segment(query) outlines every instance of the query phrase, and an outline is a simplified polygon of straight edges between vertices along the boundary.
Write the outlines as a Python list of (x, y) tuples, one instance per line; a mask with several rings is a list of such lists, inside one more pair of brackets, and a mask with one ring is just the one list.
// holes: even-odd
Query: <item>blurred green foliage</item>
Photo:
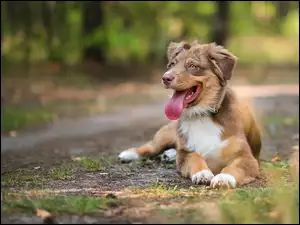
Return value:
[[(218, 4), (213, 1), (112, 1), (97, 2), (89, 1), (23, 1), (1, 1), (2, 56), (2, 60), (5, 64), (20, 62), (34, 63), (44, 61), (56, 61), (71, 65), (79, 63), (85, 59), (84, 50), (90, 47), (104, 55), (104, 63), (122, 63), (127, 64), (139, 62), (154, 62), (164, 60), (167, 44), (172, 41), (199, 39), (204, 42), (212, 41), (212, 34), (219, 24), (216, 18)], [(266, 42), (271, 38), (281, 37), (293, 42), (287, 42), (292, 50), (278, 60), (284, 58), (289, 62), (298, 55), (298, 46), (292, 46), (298, 43), (299, 1), (280, 1), (276, 2), (262, 1), (248, 1), (242, 2), (234, 1), (229, 4), (228, 33), (227, 45), (239, 55), (255, 60), (257, 56), (265, 58), (278, 53), (261, 51), (257, 54), (246, 51), (246, 57), (243, 51), (244, 48), (253, 48), (255, 43), (245, 37), (255, 38), (263, 36), (267, 37)], [(94, 17), (88, 21), (100, 21), (97, 27), (90, 32), (85, 32), (83, 21), (91, 14), (83, 12), (85, 4), (94, 4), (91, 8), (99, 7), (99, 18), (95, 18), (98, 12), (94, 11)], [(281, 52), (282, 47), (277, 51)], [(261, 50), (259, 46), (257, 50)]]

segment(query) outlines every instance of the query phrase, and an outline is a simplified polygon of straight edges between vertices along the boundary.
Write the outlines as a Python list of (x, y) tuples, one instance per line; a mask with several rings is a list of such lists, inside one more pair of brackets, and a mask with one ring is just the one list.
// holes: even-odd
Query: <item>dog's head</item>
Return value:
[(206, 44), (200, 44), (195, 41), (191, 43), (186, 42), (174, 43), (175, 42), (170, 43), (167, 51), (168, 59), (167, 71), (165, 73), (162, 77), (162, 82), (166, 88), (174, 89), (174, 93), (167, 105), (165, 111), (168, 118), (173, 120), (177, 120), (183, 112), (185, 115), (194, 115), (213, 112), (220, 99), (223, 88), (227, 81), (231, 79), (232, 75), (237, 59), (233, 54), (223, 47), (219, 46), (214, 43)]

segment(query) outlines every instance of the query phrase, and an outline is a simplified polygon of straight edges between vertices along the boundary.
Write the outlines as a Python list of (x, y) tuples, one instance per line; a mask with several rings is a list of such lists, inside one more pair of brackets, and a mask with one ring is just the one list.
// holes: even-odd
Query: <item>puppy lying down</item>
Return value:
[(260, 154), (261, 146), (260, 132), (252, 114), (246, 105), (238, 100), (236, 94), (228, 87), (227, 83), (231, 78), (236, 64), (237, 58), (225, 48), (214, 43), (204, 44), (183, 42), (177, 43), (171, 42), (167, 50), (168, 60), (167, 70), (162, 77), (162, 82), (165, 87), (174, 90), (173, 96), (169, 100), (165, 108), (165, 114), (170, 119), (170, 123), (160, 128), (154, 136), (152, 140), (139, 147), (126, 150), (120, 153), (119, 157), (121, 161), (128, 162), (143, 156), (157, 156), (161, 154), (163, 160), (169, 161), (176, 160), (176, 169), (182, 176), (190, 179), (195, 184), (209, 185), (213, 188), (223, 187), (232, 188), (252, 182), (260, 175), (258, 159)]

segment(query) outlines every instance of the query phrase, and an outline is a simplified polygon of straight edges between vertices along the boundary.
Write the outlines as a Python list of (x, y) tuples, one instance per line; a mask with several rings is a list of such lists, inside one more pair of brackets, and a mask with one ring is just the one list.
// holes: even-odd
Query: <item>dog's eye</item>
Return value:
[(171, 67), (175, 66), (175, 62), (174, 61), (170, 63), (169, 63), (167, 67), (167, 68), (171, 68)]
[(191, 64), (187, 67), (190, 69), (197, 69), (199, 67), (195, 66), (197, 65)]

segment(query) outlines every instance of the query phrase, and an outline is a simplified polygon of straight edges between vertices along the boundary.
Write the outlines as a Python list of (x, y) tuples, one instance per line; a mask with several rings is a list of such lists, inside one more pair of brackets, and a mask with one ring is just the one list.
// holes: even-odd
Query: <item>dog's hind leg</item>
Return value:
[(119, 154), (119, 159), (123, 162), (127, 162), (135, 160), (141, 157), (152, 156), (157, 156), (164, 152), (164, 151), (169, 149), (169, 151), (166, 151), (166, 155), (167, 157), (162, 156), (166, 160), (168, 156), (173, 159), (174, 157), (175, 159), (176, 152), (175, 148), (176, 140), (176, 131), (177, 121), (173, 121), (168, 124), (160, 128), (154, 136), (152, 140), (145, 144), (137, 148), (134, 148), (128, 149), (124, 151)]

